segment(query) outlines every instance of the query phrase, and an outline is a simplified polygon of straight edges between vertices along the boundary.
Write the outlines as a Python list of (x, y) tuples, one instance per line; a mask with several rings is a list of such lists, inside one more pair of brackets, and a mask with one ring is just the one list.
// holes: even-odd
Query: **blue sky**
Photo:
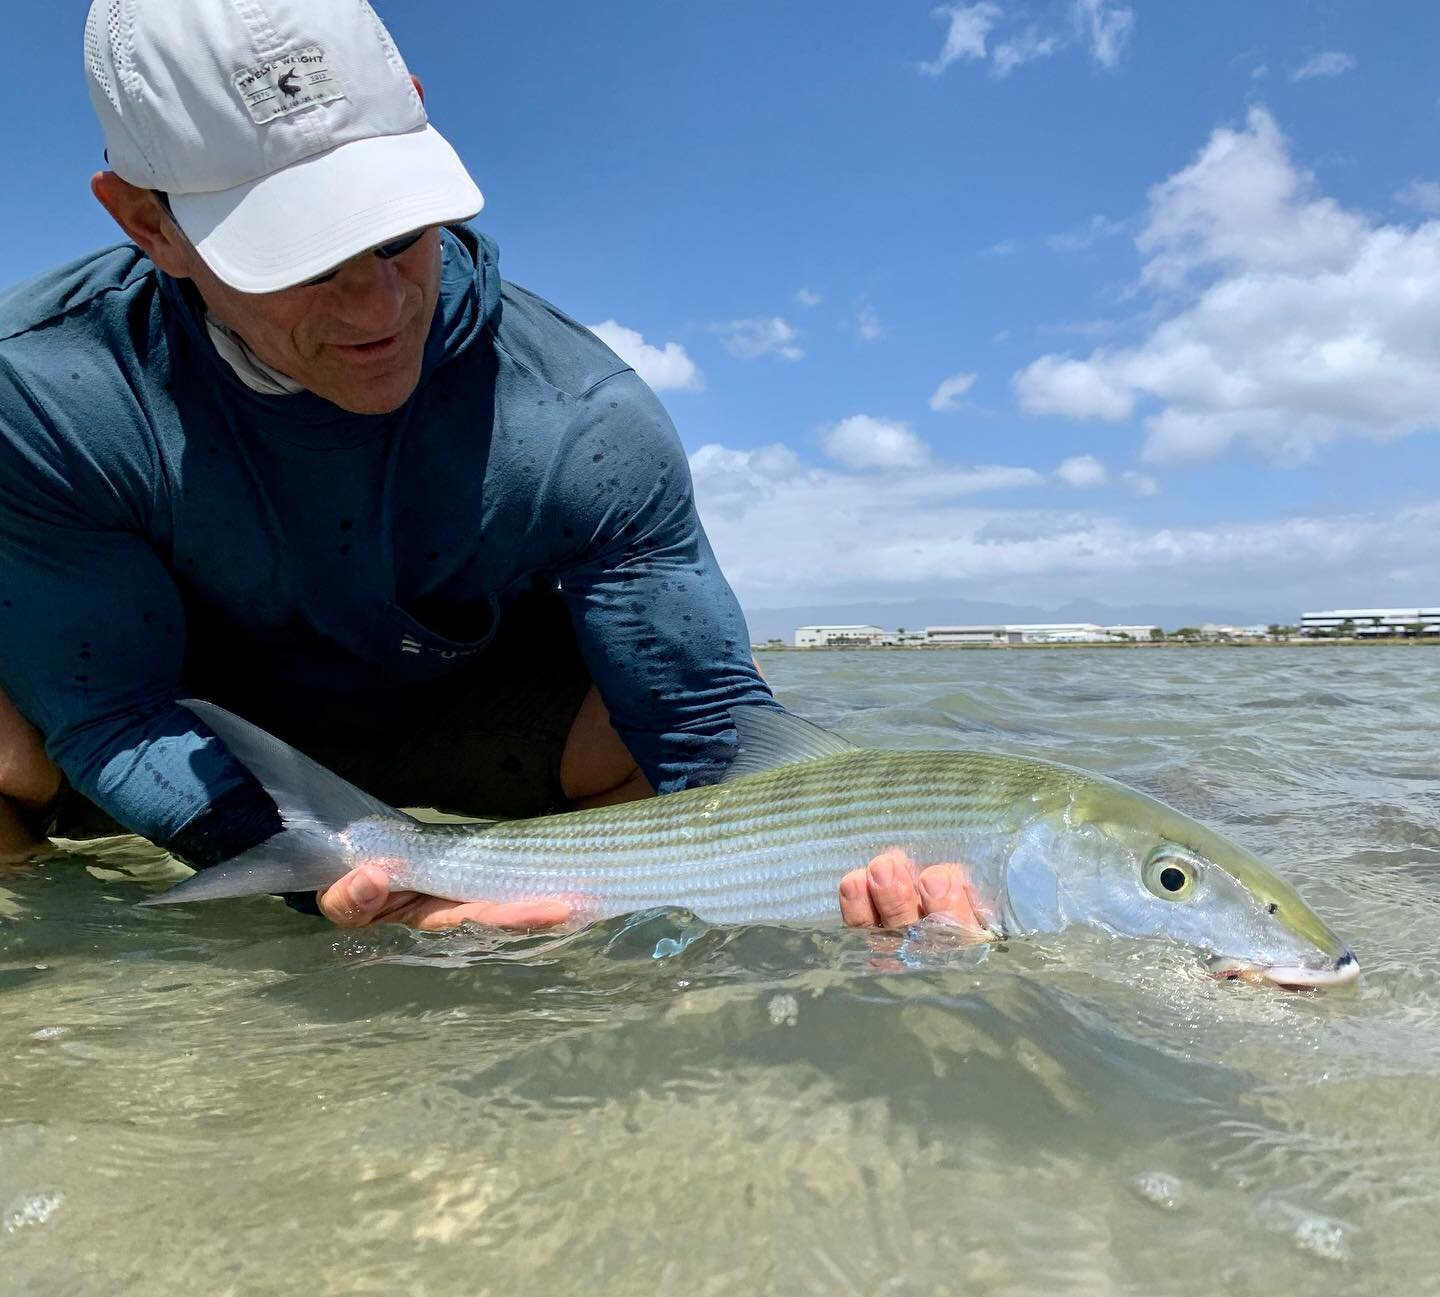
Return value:
[[(660, 391), (691, 454), (702, 512), (727, 572), (749, 608), (947, 596), (1056, 606), (1068, 598), (1269, 610), (1277, 620), (1329, 604), (1439, 604), (1440, 450), (1440, 89), (1434, 77), (1440, 5), (1349, 0), (1010, 0), (949, 4), (839, 0), (492, 4), (379, 0), (376, 5), (427, 88), (433, 120), (459, 149), (488, 198), (479, 225), (499, 240), (505, 273), (601, 331)], [(0, 244), (0, 279), (9, 284), (113, 239), (84, 185), (101, 152), (80, 69), (84, 3), (15, 0), (0, 19), (11, 68), (0, 89), (14, 177)]]

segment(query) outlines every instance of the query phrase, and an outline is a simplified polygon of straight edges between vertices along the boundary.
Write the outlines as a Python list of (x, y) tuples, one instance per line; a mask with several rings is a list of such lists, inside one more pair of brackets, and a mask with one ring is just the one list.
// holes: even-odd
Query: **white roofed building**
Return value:
[(797, 628), (795, 638), (795, 647), (872, 647), (895, 643), (895, 635), (879, 627), (871, 625), (832, 625), (828, 626), (808, 626)]
[(925, 643), (930, 644), (946, 644), (1107, 643), (1126, 639), (1143, 641), (1149, 640), (1155, 627), (1134, 625), (1104, 627), (1088, 623), (1050, 623), (1046, 624), (1017, 624), (978, 626), (932, 626), (925, 629)]
[(991, 625), (987, 626), (931, 626), (925, 628), (923, 642), (927, 644), (987, 644), (1012, 642), (1006, 626)]
[(1422, 608), (1341, 609), (1302, 614), (1300, 634), (1315, 636), (1404, 637), (1418, 635), (1440, 635), (1440, 607)]

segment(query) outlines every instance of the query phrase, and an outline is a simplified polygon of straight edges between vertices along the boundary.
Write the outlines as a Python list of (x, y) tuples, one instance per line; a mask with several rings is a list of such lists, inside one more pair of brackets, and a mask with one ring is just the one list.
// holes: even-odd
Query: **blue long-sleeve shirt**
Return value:
[(386, 716), (404, 716), (417, 691), (460, 668), (487, 644), (509, 600), (539, 577), (559, 580), (584, 657), (619, 732), (652, 785), (663, 792), (704, 780), (734, 752), (728, 707), (770, 699), (751, 662), (743, 617), (716, 564), (695, 512), (687, 461), (668, 417), (646, 385), (593, 335), (540, 299), (500, 279), (495, 245), (464, 228), (444, 231), (442, 289), (417, 391), (399, 411), (381, 416), (350, 415), (311, 393), (269, 397), (250, 390), (212, 347), (194, 288), (165, 276), (128, 243), (68, 266), (0, 297), (0, 680), (73, 785), (133, 831), (168, 846), (216, 805), (244, 801), (249, 777), (176, 697), (209, 697), (271, 727), (344, 734)]

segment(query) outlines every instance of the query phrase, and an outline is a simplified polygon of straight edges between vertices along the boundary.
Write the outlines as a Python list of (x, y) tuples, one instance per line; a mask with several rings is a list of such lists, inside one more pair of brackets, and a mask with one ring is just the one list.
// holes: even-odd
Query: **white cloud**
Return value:
[(821, 305), (824, 299), (821, 294), (807, 287), (801, 287), (795, 294), (796, 302), (801, 306), (808, 309)]
[(1018, 250), (1019, 246), (1018, 242), (1012, 239), (1004, 239), (982, 250), (982, 255), (989, 256), (1009, 256), (1015, 254)]
[(827, 430), (824, 437), (825, 451), (830, 458), (850, 469), (921, 469), (930, 462), (930, 449), (906, 424), (860, 414), (843, 420)]
[(1440, 184), (1432, 180), (1413, 179), (1400, 189), (1395, 196), (1398, 201), (1427, 215), (1440, 215)]
[(1145, 460), (1163, 464), (1212, 460), (1239, 444), (1277, 462), (1299, 462), (1322, 443), (1350, 435), (1382, 440), (1440, 426), (1440, 316), (1428, 306), (1440, 296), (1440, 220), (1412, 226), (1377, 224), (1317, 192), (1313, 176), (1296, 166), (1272, 117), (1257, 107), (1243, 130), (1218, 129), (1194, 163), (1152, 189), (1147, 224), (1136, 242), (1144, 259), (1142, 282), (1160, 291), (1165, 316), (1144, 341), (1133, 347), (1095, 350), (1087, 359), (1047, 354), (1014, 376), (1019, 403), (1030, 412), (1121, 422), (1145, 407)]
[(942, 381), (930, 399), (929, 406), (932, 411), (938, 413), (954, 412), (960, 408), (960, 399), (970, 391), (977, 378), (977, 374), (972, 372), (960, 372), (949, 377)]
[(1075, 489), (1090, 489), (1105, 485), (1109, 480), (1108, 471), (1098, 459), (1091, 455), (1083, 455), (1066, 459), (1055, 469), (1055, 477), (1064, 484)]
[(749, 603), (809, 603), (833, 594), (869, 588), (904, 592), (911, 581), (940, 571), (949, 579), (963, 579), (964, 574), (948, 572), (938, 554), (954, 551), (955, 535), (974, 533), (979, 519), (992, 515), (966, 507), (976, 496), (1043, 485), (1044, 478), (1032, 469), (1009, 466), (967, 467), (929, 463), (919, 468), (856, 473), (808, 465), (783, 445), (748, 451), (707, 444), (690, 458), (702, 518), (729, 580)]
[(1104, 366), (1095, 362), (1095, 357), (1107, 354), (1099, 351), (1088, 361), (1077, 361), (1067, 357), (1044, 356), (1016, 375), (1013, 381), (1021, 405), (1028, 413), (1052, 414), (1075, 419), (1095, 418), (1115, 422), (1129, 419), (1134, 407), (1135, 395), (1124, 383), (1108, 375)]
[(703, 375), (679, 343), (668, 342), (661, 348), (646, 343), (641, 333), (623, 326), (612, 319), (588, 327), (623, 360), (655, 391), (676, 390), (701, 391), (704, 387)]
[(1136, 23), (1133, 9), (1118, 0), (1068, 0), (1068, 25), (1057, 16), (1049, 25), (1031, 22), (1020, 28), (1014, 28), (992, 44), (990, 38), (1007, 18), (1000, 5), (988, 2), (941, 6), (932, 15), (947, 22), (946, 39), (937, 60), (920, 64), (922, 73), (936, 77), (957, 61), (990, 61), (992, 73), (1002, 79), (1020, 66), (1049, 57), (1079, 43), (1101, 67), (1110, 70), (1117, 66)]
[(874, 308), (869, 303), (863, 303), (857, 311), (854, 320), (855, 332), (862, 341), (873, 342), (880, 340), (885, 336), (885, 331)]
[(1336, 77), (1352, 70), (1358, 65), (1356, 59), (1348, 53), (1340, 51), (1326, 51), (1314, 55), (1293, 70), (1290, 75), (1290, 81), (1295, 82), (1316, 78)]
[(1135, 471), (1127, 471), (1121, 474), (1121, 481), (1133, 494), (1139, 497), (1152, 497), (1158, 494), (1160, 489), (1158, 481), (1151, 475)]
[(1363, 219), (1315, 192), (1314, 177), (1291, 162), (1286, 141), (1268, 110), (1251, 108), (1245, 130), (1217, 129), (1195, 162), (1152, 189), (1148, 224), (1136, 243), (1147, 259), (1144, 269), (1145, 280), (1174, 288), (1196, 269), (1262, 273), (1288, 270), (1337, 269), (1351, 262), (1367, 231)]
[(945, 42), (937, 59), (933, 62), (921, 64), (921, 69), (928, 75), (937, 76), (953, 63), (961, 59), (984, 59), (986, 55), (986, 40), (989, 33), (1002, 16), (1000, 5), (986, 1), (981, 3), (943, 6), (932, 11), (935, 17), (948, 20)]
[(997, 44), (994, 49), (992, 66), (996, 76), (1002, 78), (1021, 65), (1051, 56), (1060, 48), (1060, 38), (1053, 34), (1043, 34), (1037, 26), (1031, 25), (1018, 35)]
[(754, 360), (770, 354), (788, 361), (797, 361), (804, 358), (805, 353), (798, 345), (799, 332), (782, 317), (754, 317), (731, 321), (713, 326), (731, 355), (742, 360)]
[(1074, 252), (1087, 250), (1097, 243), (1124, 233), (1126, 227), (1123, 222), (1112, 220), (1102, 214), (1096, 214), (1084, 225), (1076, 229), (1047, 237), (1045, 241), (1047, 247), (1056, 252)]
[(727, 577), (749, 607), (781, 607), (879, 597), (894, 600), (938, 592), (1055, 606), (1073, 598), (1100, 598), (1116, 603), (1210, 602), (1233, 607), (1240, 589), (1246, 606), (1270, 606), (1273, 618), (1290, 621), (1306, 606), (1338, 606), (1349, 600), (1421, 604), (1433, 588), (1433, 538), (1440, 529), (1440, 502), (1363, 514), (1296, 517), (1264, 522), (1144, 527), (1095, 511), (1001, 507), (981, 501), (986, 494), (1040, 487), (1046, 479), (1029, 468), (929, 466), (923, 470), (853, 473), (811, 466), (783, 445), (745, 451), (709, 444), (690, 457), (701, 515)]
[(1129, 6), (1113, 0), (1074, 0), (1072, 16), (1095, 61), (1107, 69), (1112, 69), (1118, 64), (1135, 25), (1135, 13)]

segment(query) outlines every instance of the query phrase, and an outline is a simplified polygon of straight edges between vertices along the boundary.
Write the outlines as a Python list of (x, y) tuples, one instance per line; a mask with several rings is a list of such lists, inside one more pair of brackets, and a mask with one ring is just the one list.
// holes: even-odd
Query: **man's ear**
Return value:
[(163, 271), (177, 278), (191, 278), (194, 251), (153, 191), (132, 185), (110, 170), (95, 174), (91, 182), (92, 193), (131, 240)]

